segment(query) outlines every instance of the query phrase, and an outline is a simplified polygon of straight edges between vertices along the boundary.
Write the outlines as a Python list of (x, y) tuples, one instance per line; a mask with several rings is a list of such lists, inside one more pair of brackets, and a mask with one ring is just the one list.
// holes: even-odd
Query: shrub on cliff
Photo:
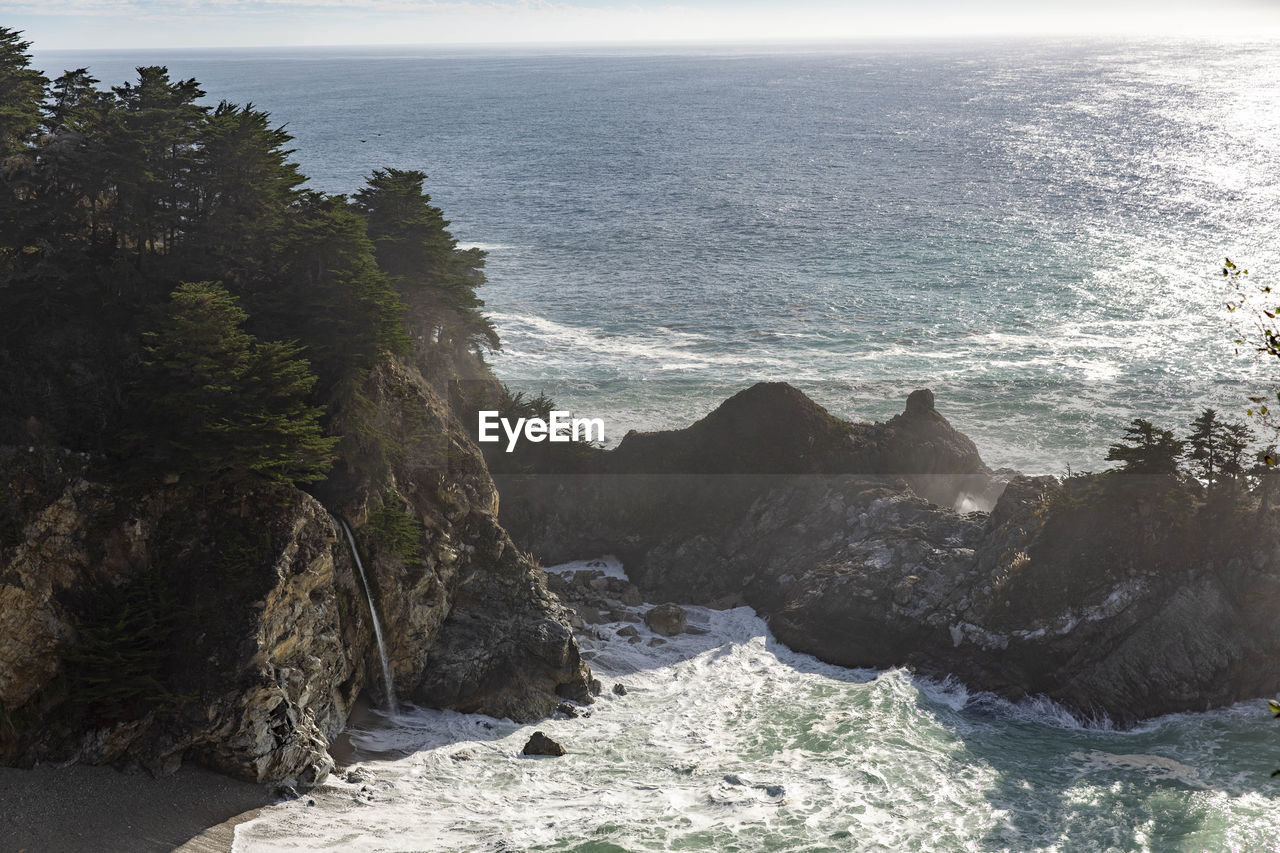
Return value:
[(184, 284), (174, 292), (166, 318), (158, 330), (144, 335), (146, 356), (142, 397), (149, 410), (147, 421), (161, 440), (156, 459), (168, 469), (198, 478), (256, 475), (278, 483), (310, 482), (323, 478), (331, 466), (336, 438), (324, 436), (320, 423), (321, 409), (307, 404), (307, 398), (316, 380), (296, 344), (259, 341), (242, 328), (248, 316), (222, 285), (206, 282)]

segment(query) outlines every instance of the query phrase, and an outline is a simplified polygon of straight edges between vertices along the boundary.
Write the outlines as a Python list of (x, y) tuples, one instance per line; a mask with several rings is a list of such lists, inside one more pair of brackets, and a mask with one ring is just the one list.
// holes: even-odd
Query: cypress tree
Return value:
[(259, 341), (242, 328), (249, 316), (220, 284), (207, 282), (182, 284), (174, 293), (167, 315), (158, 331), (145, 335), (146, 369), (143, 398), (149, 409), (148, 427), (160, 444), (155, 450), (166, 470), (178, 471), (199, 480), (221, 477), (242, 478), (253, 474), (278, 483), (310, 482), (323, 478), (331, 466), (335, 438), (324, 436), (320, 424), (321, 410), (305, 402), (316, 381), (297, 344)]

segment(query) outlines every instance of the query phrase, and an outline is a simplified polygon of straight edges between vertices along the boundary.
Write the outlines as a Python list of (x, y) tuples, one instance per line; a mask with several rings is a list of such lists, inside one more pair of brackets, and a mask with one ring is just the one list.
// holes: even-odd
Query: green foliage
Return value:
[[(348, 389), (362, 387), (373, 369), (389, 357), (413, 354), (439, 389), (456, 377), (488, 376), (481, 354), (499, 344), (475, 291), (483, 282), (484, 253), (459, 249), (440, 210), (431, 204), (420, 172), (378, 169), (354, 199), (305, 191), (285, 130), (252, 105), (206, 104), (197, 81), (172, 78), (164, 66), (140, 67), (134, 80), (106, 89), (84, 68), (69, 70), (51, 83), (31, 68), (27, 44), (16, 31), (0, 28), (0, 315), (0, 444), (20, 442), (34, 423), (44, 438), (63, 447), (93, 451), (118, 466), (147, 473), (179, 470), (195, 478), (259, 475), (278, 482), (308, 482), (323, 475), (334, 447), (316, 428), (372, 427), (340, 445), (350, 468), (365, 458), (405, 459), (406, 445), (423, 437), (366, 415)], [(219, 282), (235, 305), (202, 304), (209, 317), (199, 318), (193, 292), (169, 301), (182, 282)]]
[(510, 388), (504, 384), (501, 387), (501, 394), (497, 406), (500, 417), (514, 421), (520, 418), (539, 418), (546, 420), (550, 418), (550, 413), (555, 407), (555, 402), (541, 391), (536, 397), (526, 397), (524, 392), (512, 393)]
[(404, 324), (405, 306), (385, 275), (378, 267), (363, 219), (342, 198), (310, 195), (296, 209), (279, 258), (281, 276), (278, 288), (254, 294), (251, 305), (274, 329), (307, 345), (326, 388), (336, 384), (346, 373), (373, 367), (385, 352), (407, 353), (410, 341)]
[(416, 562), (422, 560), (424, 528), (420, 520), (395, 496), (383, 496), (378, 506), (371, 510), (367, 525), (378, 543), (378, 547), (388, 553), (395, 554), (407, 562)]
[(1176, 440), (1171, 431), (1155, 427), (1151, 422), (1136, 417), (1127, 428), (1121, 442), (1109, 446), (1106, 461), (1120, 461), (1122, 473), (1176, 477), (1178, 473), (1178, 461), (1183, 452), (1184, 442)]
[(30, 43), (21, 38), (21, 32), (0, 26), (0, 161), (26, 151), (33, 141), (40, 124), (42, 106), (48, 81), (39, 71), (31, 68)]
[(1222, 419), (1214, 409), (1207, 408), (1192, 423), (1192, 433), (1186, 438), (1187, 455), (1193, 464), (1193, 473), (1203, 480), (1211, 489), (1240, 484), (1246, 476), (1246, 454), (1255, 437), (1251, 430), (1244, 423)]
[(170, 699), (171, 695), (165, 684), (165, 669), (169, 642), (174, 630), (173, 607), (155, 573), (146, 572), (119, 586), (101, 585), (87, 604), (78, 625), (78, 637), (62, 657), (66, 669), (73, 708), (80, 714), (102, 723), (131, 718), (151, 707)]
[(459, 250), (440, 209), (430, 204), (430, 196), (422, 189), (427, 176), (420, 171), (375, 170), (365, 187), (354, 196), (355, 207), (365, 218), (376, 252), (377, 261), (415, 312), (415, 335), (423, 344), (459, 354), (499, 349), (500, 345), (494, 326), (479, 312), (484, 303), (474, 293), (483, 282), (484, 253), (479, 250)]
[(248, 316), (221, 285), (205, 282), (184, 284), (175, 291), (167, 316), (159, 331), (145, 335), (147, 358), (143, 399), (153, 408), (151, 422), (165, 425), (161, 453), (165, 465), (198, 479), (255, 474), (277, 483), (308, 482), (324, 477), (332, 463), (332, 449), (338, 439), (324, 436), (320, 424), (321, 410), (305, 403), (315, 379), (296, 345), (277, 342), (259, 342), (241, 328)]

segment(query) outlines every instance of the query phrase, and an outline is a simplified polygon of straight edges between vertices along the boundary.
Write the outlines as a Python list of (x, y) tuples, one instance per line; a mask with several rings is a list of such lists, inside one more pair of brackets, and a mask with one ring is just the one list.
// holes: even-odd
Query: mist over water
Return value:
[[(790, 380), (840, 416), (881, 419), (898, 412), (912, 388), (932, 387), (940, 411), (975, 440), (987, 463), (1041, 473), (1096, 469), (1127, 421), (1138, 415), (1180, 430), (1206, 404), (1239, 416), (1267, 374), (1233, 353), (1219, 265), (1226, 255), (1274, 284), (1280, 256), (1280, 46), (1242, 43), (1038, 42), (848, 48), (808, 53), (632, 50), (543, 53), (374, 49), (36, 55), (51, 73), (84, 65), (113, 85), (143, 64), (169, 64), (174, 77), (198, 77), (210, 95), (267, 108), (296, 138), (296, 158), (315, 189), (352, 193), (375, 167), (420, 168), (459, 240), (490, 251), (485, 299), (505, 343), (495, 370), (517, 390), (549, 393), (563, 408), (604, 420), (614, 441), (627, 430), (684, 426), (751, 381)], [(601, 638), (593, 666), (607, 684), (621, 679), (631, 692), (603, 697), (590, 719), (538, 725), (571, 749), (564, 760), (525, 760), (516, 755), (533, 726), (426, 710), (356, 735), (368, 781), (334, 780), (315, 800), (277, 807), (238, 832), (237, 850), (655, 851), (660, 850), (1271, 850), (1280, 838), (1280, 801), (1269, 770), (1280, 766), (1280, 740), (1261, 702), (1213, 713), (1163, 718), (1126, 733), (1082, 727), (1051, 706), (1016, 706), (894, 672), (842, 671), (781, 648), (749, 611), (693, 612), (710, 633), (652, 648)]]

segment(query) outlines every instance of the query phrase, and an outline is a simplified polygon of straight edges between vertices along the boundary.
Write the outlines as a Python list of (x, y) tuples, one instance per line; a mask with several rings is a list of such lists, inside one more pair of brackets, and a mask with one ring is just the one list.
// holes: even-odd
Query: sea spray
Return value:
[(398, 703), (395, 694), (386, 647), (370, 584), (364, 570), (361, 558), (352, 532), (345, 520), (337, 519), (344, 531), (365, 592), (378, 650), (384, 685), (384, 698), (388, 712), (393, 716), (397, 713)]

